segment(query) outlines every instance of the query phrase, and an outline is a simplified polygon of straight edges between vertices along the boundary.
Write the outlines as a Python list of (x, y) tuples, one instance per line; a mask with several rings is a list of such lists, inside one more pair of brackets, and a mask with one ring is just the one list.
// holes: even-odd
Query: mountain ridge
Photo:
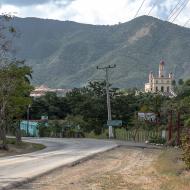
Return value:
[(157, 72), (160, 59), (164, 59), (166, 63), (166, 68), (167, 72), (173, 72), (177, 79), (182, 78), (187, 78), (190, 71), (190, 57), (189, 53), (190, 49), (190, 29), (179, 26), (153, 17), (142, 16), (130, 21), (114, 25), (94, 25), (77, 23), (72, 21), (60, 21), (47, 19), (29, 18), (15, 18), (11, 21), (20, 34), (20, 38), (15, 40), (18, 58), (25, 59), (27, 64), (31, 66), (34, 70), (32, 82), (36, 85), (46, 84), (50, 87), (61, 88), (70, 88), (83, 86), (90, 80), (100, 80), (104, 79), (104, 73), (100, 71), (96, 70), (96, 66), (112, 64), (118, 65), (111, 75), (111, 82), (114, 86), (121, 87), (142, 87), (147, 80), (149, 71)]

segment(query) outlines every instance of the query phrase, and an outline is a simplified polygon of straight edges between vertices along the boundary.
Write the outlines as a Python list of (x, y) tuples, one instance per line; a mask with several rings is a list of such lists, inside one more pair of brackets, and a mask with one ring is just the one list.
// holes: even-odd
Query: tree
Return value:
[(181, 139), (182, 143), (182, 147), (181, 145), (183, 151), (182, 158), (186, 165), (189, 170), (190, 168), (190, 119), (188, 119), (185, 124), (185, 125), (187, 129), (183, 135)]
[(7, 149), (6, 142), (6, 129), (8, 122), (9, 121), (15, 118), (16, 119), (20, 118), (23, 113), (26, 109), (26, 107), (30, 102), (30, 97), (29, 99), (30, 91), (33, 89), (29, 81), (29, 77), (31, 77), (31, 70), (29, 67), (25, 66), (23, 61), (13, 61), (5, 60), (7, 61), (5, 65), (0, 68), (0, 131), (2, 142), (2, 147), (6, 149)]
[(26, 96), (27, 87), (29, 86), (29, 79), (26, 77), (31, 74), (31, 70), (29, 68), (22, 65), (23, 62), (16, 61), (12, 56), (12, 40), (16, 35), (16, 31), (14, 27), (7, 23), (13, 18), (9, 15), (2, 15), (0, 18), (0, 138), (2, 141), (2, 148), (7, 149), (6, 140), (6, 129), (11, 122), (11, 119), (17, 116), (24, 109), (20, 109), (20, 105), (24, 105), (23, 98), (21, 102), (21, 97), (25, 98)]
[(51, 136), (51, 132), (52, 132), (50, 127), (46, 125), (46, 122), (40, 122), (38, 123), (39, 135), (41, 137), (50, 137)]
[(133, 117), (135, 112), (139, 109), (137, 102), (137, 98), (138, 98), (133, 91), (126, 94), (120, 93), (122, 94), (117, 95), (113, 98), (112, 99), (112, 115), (113, 119), (120, 120), (124, 121), (122, 122), (129, 125), (128, 126), (129, 128), (131, 123), (132, 124)]
[(42, 115), (47, 115), (49, 119), (63, 119), (68, 115), (66, 114), (70, 114), (70, 109), (68, 101), (68, 99), (64, 97), (59, 97), (53, 92), (48, 92), (43, 96), (35, 99), (34, 98), (32, 102), (30, 114), (32, 119), (40, 119)]
[(178, 85), (183, 85), (184, 84), (184, 80), (183, 79), (179, 79), (178, 81)]
[(82, 128), (84, 132), (85, 131), (87, 123), (85, 122), (83, 116), (79, 115), (74, 116), (72, 115), (68, 115), (65, 119), (65, 121), (64, 119), (65, 124), (76, 127), (76, 126), (80, 126), (81, 130)]

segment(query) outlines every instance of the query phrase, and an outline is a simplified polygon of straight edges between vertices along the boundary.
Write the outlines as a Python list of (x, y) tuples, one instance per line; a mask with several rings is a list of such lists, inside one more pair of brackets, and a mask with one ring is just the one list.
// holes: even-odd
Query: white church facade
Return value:
[(164, 65), (165, 67), (165, 62), (163, 61), (161, 61), (159, 65), (159, 72), (158, 76), (156, 76), (151, 72), (150, 71), (149, 78), (149, 82), (145, 84), (145, 92), (158, 93), (160, 92), (161, 93), (168, 95), (172, 93), (173, 94), (172, 82), (174, 79), (174, 77), (172, 73), (170, 73), (167, 75), (165, 74)]

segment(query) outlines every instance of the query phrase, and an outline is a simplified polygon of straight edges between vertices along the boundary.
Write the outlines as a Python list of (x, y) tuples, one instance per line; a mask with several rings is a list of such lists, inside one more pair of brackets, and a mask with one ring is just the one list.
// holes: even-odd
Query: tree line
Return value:
[[(184, 127), (188, 127), (189, 117), (190, 109), (189, 111), (190, 97), (190, 87), (189, 80), (188, 80), (182, 84), (180, 83), (174, 87), (178, 95), (177, 97), (171, 98), (157, 94), (149, 93), (136, 93), (136, 89), (129, 89), (124, 91), (116, 88), (110, 88), (111, 103), (113, 120), (123, 120), (123, 126), (128, 130), (141, 127), (147, 129), (147, 130), (164, 128), (168, 130), (168, 126), (170, 119), (170, 114), (172, 111), (172, 125), (176, 125), (178, 114), (180, 114), (180, 125)], [(40, 119), (42, 115), (48, 115), (49, 120), (67, 120), (68, 117), (74, 119), (79, 118), (84, 122), (81, 126), (85, 132), (93, 132), (98, 135), (103, 131), (107, 122), (107, 116), (106, 95), (105, 82), (91, 82), (85, 87), (73, 89), (71, 92), (67, 93), (65, 97), (60, 97), (55, 94), (57, 93), (48, 93), (41, 97), (33, 99), (30, 111), (30, 119)], [(138, 123), (138, 112), (148, 113), (149, 112), (155, 114), (155, 121), (150, 122), (150, 121)]]

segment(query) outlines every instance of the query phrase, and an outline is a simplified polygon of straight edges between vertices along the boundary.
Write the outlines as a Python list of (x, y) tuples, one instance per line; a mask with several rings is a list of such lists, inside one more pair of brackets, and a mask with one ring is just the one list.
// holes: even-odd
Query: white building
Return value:
[(149, 82), (145, 84), (145, 92), (150, 92), (154, 93), (159, 92), (167, 95), (172, 94), (173, 94), (172, 82), (174, 79), (172, 72), (167, 75), (165, 74), (164, 65), (165, 67), (165, 62), (162, 60), (159, 65), (159, 72), (158, 76), (156, 76), (151, 72), (150, 71), (149, 78)]
[(155, 122), (156, 120), (156, 114), (155, 113), (147, 112), (148, 113), (142, 112), (138, 112), (138, 119), (142, 121), (144, 121)]
[(43, 96), (48, 92), (53, 92), (57, 94), (59, 96), (64, 96), (66, 93), (71, 92), (71, 89), (52, 89), (47, 87), (47, 86), (42, 85), (40, 86), (35, 88), (35, 90), (31, 92), (30, 96), (33, 97), (39, 97)]

